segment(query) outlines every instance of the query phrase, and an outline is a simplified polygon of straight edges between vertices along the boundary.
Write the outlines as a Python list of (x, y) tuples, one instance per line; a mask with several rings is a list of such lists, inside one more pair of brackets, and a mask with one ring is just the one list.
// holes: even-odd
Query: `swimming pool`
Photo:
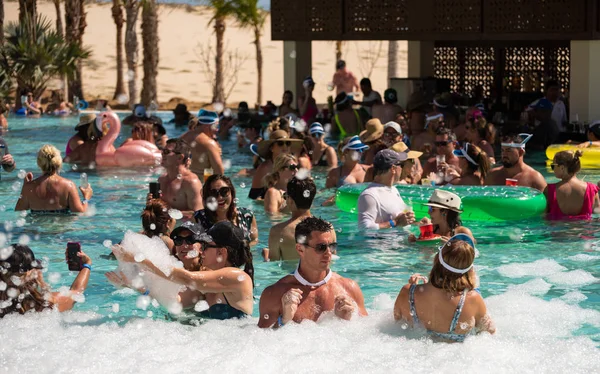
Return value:
[[(153, 306), (144, 311), (136, 307), (137, 295), (127, 290), (117, 290), (105, 280), (103, 273), (116, 268), (116, 262), (103, 257), (110, 252), (105, 245), (121, 240), (126, 230), (138, 231), (148, 183), (157, 179), (159, 170), (87, 170), (94, 193), (90, 215), (74, 217), (31, 217), (13, 211), (22, 183), (18, 170), (25, 170), (40, 174), (35, 161), (37, 149), (44, 143), (52, 143), (63, 151), (77, 121), (73, 118), (9, 119), (10, 129), (4, 136), (18, 165), (14, 173), (1, 172), (0, 193), (0, 242), (28, 242), (38, 257), (44, 257), (49, 264), (45, 277), (56, 289), (70, 286), (74, 276), (69, 274), (62, 255), (67, 241), (78, 241), (93, 259), (94, 267), (84, 302), (77, 305), (74, 312), (8, 317), (0, 321), (0, 372), (70, 372), (83, 370), (93, 372), (136, 372), (148, 370), (166, 372), (216, 371), (281, 372), (338, 372), (352, 370), (363, 372), (445, 372), (472, 369), (491, 372), (594, 372), (600, 367), (600, 226), (599, 220), (583, 223), (546, 223), (539, 220), (509, 224), (469, 225), (477, 239), (481, 255), (476, 261), (483, 296), (498, 327), (497, 336), (474, 336), (462, 344), (447, 345), (411, 337), (411, 332), (392, 322), (391, 310), (398, 291), (412, 272), (428, 273), (435, 248), (409, 246), (404, 237), (390, 232), (362, 235), (357, 232), (355, 218), (332, 207), (322, 208), (319, 204), (332, 194), (321, 191), (317, 196), (313, 213), (331, 221), (338, 232), (339, 258), (332, 267), (335, 271), (358, 282), (362, 289), (371, 316), (349, 323), (333, 320), (285, 327), (279, 331), (262, 331), (255, 327), (259, 307), (256, 303), (253, 319), (238, 321), (210, 321), (197, 328), (164, 321), (165, 312)], [(265, 263), (260, 260), (260, 250), (267, 243), (268, 231), (275, 220), (266, 217), (261, 208), (246, 198), (251, 182), (248, 178), (233, 178), (241, 205), (253, 208), (257, 216), (260, 242), (255, 248), (256, 302), (264, 288), (292, 270), (296, 264)], [(249, 165), (250, 155), (237, 150), (232, 142), (223, 146), (223, 159), (231, 162), (230, 175)], [(527, 160), (550, 180), (543, 153), (527, 155)], [(80, 171), (66, 165), (62, 175), (78, 183)], [(587, 181), (599, 181), (600, 170), (581, 172)], [(320, 189), (324, 186), (325, 173), (317, 170), (313, 174)], [(166, 123), (168, 136), (177, 136), (185, 131)], [(126, 138), (130, 127), (124, 126), (118, 144)]]

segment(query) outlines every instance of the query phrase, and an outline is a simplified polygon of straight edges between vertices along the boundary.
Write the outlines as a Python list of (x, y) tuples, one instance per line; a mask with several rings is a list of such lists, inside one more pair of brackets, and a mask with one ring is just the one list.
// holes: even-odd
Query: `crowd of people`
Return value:
[[(460, 343), (472, 332), (496, 332), (480, 293), (474, 264), (477, 256), (476, 241), (470, 229), (461, 224), (462, 198), (449, 190), (435, 189), (427, 202), (429, 216), (417, 222), (414, 212), (404, 201), (395, 185), (504, 185), (509, 181), (544, 192), (548, 202), (548, 219), (588, 219), (599, 205), (597, 185), (579, 180), (581, 150), (557, 152), (551, 166), (560, 183), (547, 184), (543, 176), (524, 161), (527, 144), (546, 144), (554, 132), (538, 130), (564, 119), (551, 111), (560, 105), (552, 84), (548, 84), (548, 95), (530, 106), (539, 124), (531, 133), (503, 134), (498, 145), (498, 131), (479, 106), (468, 108), (463, 115), (446, 92), (429, 101), (422, 92), (414, 92), (405, 109), (398, 105), (397, 91), (389, 87), (381, 97), (367, 77), (359, 81), (340, 60), (331, 87), (336, 93), (330, 127), (316, 119), (323, 116), (312, 95), (316, 82), (307, 76), (294, 109), (294, 93), (285, 91), (280, 107), (269, 105), (260, 113), (251, 113), (246, 102), (239, 105), (236, 117), (202, 108), (194, 117), (183, 103), (174, 108), (172, 124), (188, 128), (179, 138), (168, 139), (161, 119), (146, 112), (140, 104), (122, 121), (107, 108), (97, 114), (82, 114), (71, 138), (67, 142), (64, 160), (58, 148), (48, 144), (40, 148), (36, 159), (42, 175), (27, 174), (14, 210), (28, 210), (33, 214), (68, 214), (86, 211), (94, 193), (90, 184), (79, 186), (59, 175), (63, 163), (124, 166), (140, 158), (162, 166), (163, 173), (156, 182), (159, 190), (149, 192), (141, 217), (141, 233), (149, 238), (159, 237), (172, 255), (184, 264), (167, 275), (149, 259), (138, 261), (118, 244), (111, 248), (118, 261), (135, 262), (149, 272), (187, 287), (177, 295), (183, 309), (192, 309), (201, 300), (209, 305), (199, 316), (215, 319), (238, 318), (253, 314), (254, 266), (253, 248), (258, 242), (257, 220), (252, 210), (239, 206), (236, 189), (223, 165), (221, 143), (237, 127), (237, 147), (252, 157), (252, 165), (238, 173), (252, 178), (248, 199), (260, 201), (265, 213), (288, 218), (270, 228), (268, 244), (259, 254), (266, 261), (298, 261), (296, 270), (265, 289), (260, 297), (258, 326), (265, 328), (280, 328), (289, 323), (319, 319), (326, 311), (348, 321), (355, 315), (368, 316), (359, 284), (332, 271), (330, 267), (338, 246), (334, 225), (310, 213), (318, 189), (310, 173), (326, 174), (325, 188), (334, 189), (348, 184), (369, 183), (357, 199), (358, 227), (363, 230), (392, 230), (410, 225), (431, 225), (431, 231), (442, 239), (428, 278), (415, 273), (398, 293), (392, 317), (424, 328), (435, 339)], [(68, 311), (86, 288), (93, 261), (81, 251), (81, 268), (68, 296), (51, 291), (43, 279), (39, 263), (30, 247), (14, 244), (10, 256), (0, 262), (0, 278), (8, 287), (0, 291), (0, 315), (52, 308)], [(109, 282), (152, 296), (156, 290), (135, 284), (122, 273), (107, 272)], [(17, 166), (1, 136), (2, 168), (9, 173)], [(600, 147), (600, 123), (589, 127), (589, 141), (579, 147)], [(131, 137), (117, 148), (113, 144), (122, 124), (131, 126)], [(29, 96), (23, 100), (27, 113), (38, 114), (40, 106)], [(337, 148), (325, 139), (339, 135)], [(359, 102), (351, 93), (360, 89), (364, 96)], [(173, 217), (171, 210), (181, 211), (181, 217)], [(322, 205), (332, 205), (334, 198), (329, 198)], [(406, 238), (410, 242), (418, 239), (412, 234)]]

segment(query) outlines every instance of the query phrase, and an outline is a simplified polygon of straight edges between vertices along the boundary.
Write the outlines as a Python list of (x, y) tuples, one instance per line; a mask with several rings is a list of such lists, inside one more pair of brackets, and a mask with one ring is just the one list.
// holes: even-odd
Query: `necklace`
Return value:
[(309, 282), (299, 273), (299, 269), (300, 263), (298, 263), (298, 265), (294, 273), (293, 274), (294, 278), (301, 284), (305, 286), (318, 287), (325, 284), (331, 279), (332, 275), (332, 272), (329, 268), (327, 274), (324, 279), (318, 282), (314, 283)]

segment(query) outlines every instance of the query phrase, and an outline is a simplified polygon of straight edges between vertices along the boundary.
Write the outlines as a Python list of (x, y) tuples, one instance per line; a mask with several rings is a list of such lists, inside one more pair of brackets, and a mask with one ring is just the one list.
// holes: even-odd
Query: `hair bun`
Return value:
[(574, 152), (574, 158), (576, 159), (580, 158), (583, 154), (584, 153), (580, 150), (578, 150)]

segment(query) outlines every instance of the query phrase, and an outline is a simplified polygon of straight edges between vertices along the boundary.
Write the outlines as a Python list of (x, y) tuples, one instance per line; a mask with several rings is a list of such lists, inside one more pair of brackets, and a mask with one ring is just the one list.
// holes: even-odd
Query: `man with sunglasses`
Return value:
[(398, 191), (393, 185), (399, 179), (402, 172), (403, 165), (407, 160), (407, 154), (396, 152), (390, 149), (385, 149), (377, 153), (374, 159), (373, 169), (374, 173), (374, 180), (360, 195), (358, 201), (359, 227), (365, 229), (383, 229), (406, 226), (416, 221), (412, 211), (406, 211), (407, 207), (403, 201)]
[(158, 181), (160, 185), (161, 192), (161, 199), (165, 201), (170, 207), (181, 211), (185, 214), (193, 214), (195, 211), (203, 209), (202, 194), (202, 184), (197, 175), (191, 172), (188, 167), (190, 155), (190, 147), (181, 139), (169, 139), (166, 145), (162, 152), (162, 165), (165, 169), (165, 173), (159, 177)]
[[(430, 173), (439, 173), (445, 176), (447, 168), (450, 167), (455, 170), (460, 174), (461, 172), (459, 164), (460, 159), (453, 154), (456, 147), (456, 136), (453, 131), (445, 127), (441, 127), (437, 129), (435, 139), (435, 145), (436, 155), (443, 156), (445, 161), (441, 163), (438, 161), (438, 157), (431, 157), (423, 167), (423, 177), (429, 177)], [(444, 180), (442, 181), (436, 180), (436, 184), (444, 184), (448, 181)]]
[(524, 162), (525, 148), (527, 142), (531, 139), (532, 135), (528, 134), (519, 134), (515, 135), (506, 136), (501, 143), (501, 158), (502, 166), (492, 169), (485, 178), (484, 185), (506, 185), (506, 179), (516, 179), (519, 186), (531, 187), (543, 192), (548, 185), (541, 173), (531, 167)]
[(310, 211), (317, 189), (315, 184), (311, 177), (301, 180), (294, 177), (287, 184), (287, 197), (286, 202), (291, 211), (292, 215), (289, 219), (272, 227), (269, 233), (269, 247), (263, 250), (263, 256), (266, 261), (275, 260), (294, 260), (299, 258), (296, 250), (295, 229), (299, 222), (313, 215)]
[(200, 178), (204, 180), (204, 169), (212, 169), (213, 174), (224, 174), (224, 169), (221, 154), (221, 148), (215, 139), (219, 126), (219, 115), (215, 112), (202, 109), (198, 112), (198, 117), (190, 121), (190, 130), (179, 137), (191, 146), (191, 161), (190, 170)]
[(336, 237), (333, 226), (328, 222), (316, 217), (308, 217), (299, 223), (295, 230), (296, 250), (300, 258), (299, 263), (294, 273), (286, 276), (264, 290), (260, 300), (260, 317), (258, 326), (262, 328), (280, 327), (293, 321), (299, 323), (304, 320), (317, 321), (323, 313), (333, 311), (338, 318), (349, 320), (356, 311), (361, 317), (368, 314), (364, 305), (364, 297), (357, 283), (350, 279), (341, 277), (330, 269), (331, 259), (337, 248)]

